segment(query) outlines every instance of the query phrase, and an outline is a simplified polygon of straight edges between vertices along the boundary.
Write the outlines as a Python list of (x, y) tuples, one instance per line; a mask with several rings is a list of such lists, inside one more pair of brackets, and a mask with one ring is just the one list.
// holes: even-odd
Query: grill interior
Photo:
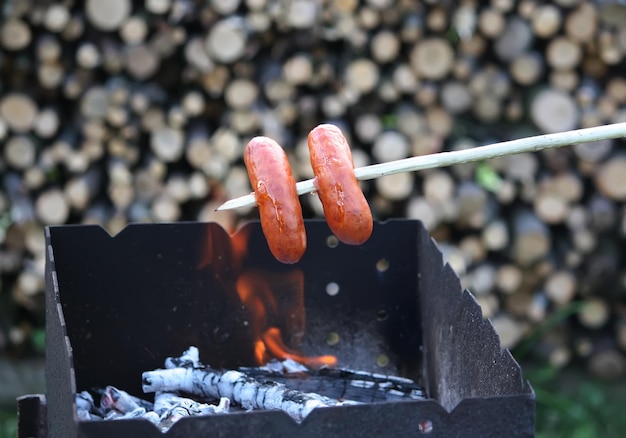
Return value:
[[(48, 433), (52, 436), (111, 436), (115, 433), (141, 433), (148, 437), (161, 435), (148, 421), (78, 422), (73, 418), (73, 395), (78, 390), (113, 385), (141, 397), (141, 372), (162, 367), (165, 357), (177, 355), (191, 345), (199, 347), (202, 362), (217, 368), (255, 366), (253, 317), (237, 295), (237, 279), (245, 272), (262, 272), (272, 289), (277, 308), (286, 309), (271, 321), (303, 356), (335, 355), (341, 368), (407, 377), (424, 386), (431, 400), (393, 401), (315, 410), (300, 426), (280, 412), (261, 411), (206, 418), (184, 418), (174, 425), (167, 436), (252, 433), (256, 436), (318, 436), (323, 433), (334, 437), (356, 432), (371, 436), (390, 436), (423, 430), (427, 420), (431, 436), (469, 430), (460, 420), (466, 410), (477, 432), (515, 430), (513, 436), (531, 436), (534, 422), (534, 396), (508, 351), (502, 351), (492, 326), (481, 318), (480, 309), (469, 293), (462, 293), (457, 276), (441, 262), (441, 255), (418, 221), (396, 220), (376, 224), (371, 240), (357, 247), (338, 244), (323, 221), (307, 221), (308, 250), (302, 260), (292, 267), (273, 260), (258, 223), (249, 223), (232, 238), (216, 224), (192, 223), (131, 225), (113, 238), (98, 226), (68, 226), (48, 228), (47, 239), (49, 243), (47, 329)], [(292, 308), (303, 308), (304, 331), (295, 331), (288, 317)], [(292, 279), (296, 271), (303, 284), (301, 297), (294, 292)], [(474, 412), (476, 402), (483, 407)]]

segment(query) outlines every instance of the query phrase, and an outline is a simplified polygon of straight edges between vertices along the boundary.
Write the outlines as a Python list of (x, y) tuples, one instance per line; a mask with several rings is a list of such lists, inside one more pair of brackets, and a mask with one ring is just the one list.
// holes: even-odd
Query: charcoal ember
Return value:
[(126, 413), (123, 413), (116, 410), (112, 410), (107, 413), (104, 418), (106, 420), (115, 419), (115, 420), (119, 419), (140, 418), (144, 418), (147, 413), (146, 409), (142, 407), (138, 407)]
[(154, 404), (111, 386), (97, 391), (101, 396), (99, 407), (95, 406), (93, 398), (89, 392), (84, 391), (76, 395), (76, 406), (81, 420), (105, 419), (112, 420), (131, 418), (146, 418), (164, 432), (182, 418), (190, 416), (225, 414), (230, 412), (232, 402), (246, 410), (259, 409), (282, 410), (300, 423), (315, 408), (408, 399), (426, 399), (423, 388), (408, 378), (344, 369), (325, 368), (313, 370), (291, 359), (281, 361), (273, 360), (260, 367), (242, 367), (238, 370), (217, 370), (200, 363), (198, 347), (191, 346), (180, 357), (168, 357), (165, 361), (165, 369), (143, 372), (142, 379), (144, 393), (154, 392)]
[(332, 368), (323, 368), (319, 370), (300, 369), (296, 371), (290, 371), (274, 362), (273, 364), (260, 367), (252, 367), (240, 368), (249, 376), (258, 379), (270, 379), (286, 385), (291, 388), (306, 392), (313, 392), (341, 400), (348, 400), (361, 403), (371, 403), (409, 399), (426, 399), (426, 395), (423, 387), (410, 379), (402, 377), (342, 369)]
[(95, 391), (101, 393), (100, 406), (96, 406), (90, 393), (86, 391), (76, 394), (76, 402), (78, 418), (82, 421), (97, 420), (114, 420), (136, 418), (144, 418), (156, 425), (162, 432), (166, 432), (171, 426), (183, 417), (198, 415), (207, 415), (219, 413), (228, 413), (231, 401), (225, 398), (221, 399), (218, 405), (203, 403), (171, 393), (160, 393), (156, 395), (154, 404), (150, 402), (131, 395), (112, 386), (108, 386), (104, 389)]
[(92, 395), (87, 391), (83, 391), (76, 394), (75, 398), (75, 402), (77, 411), (77, 415), (79, 420), (87, 420), (98, 419), (102, 418), (103, 414), (101, 410), (96, 406)]
[(276, 409), (284, 411), (296, 421), (301, 422), (314, 408), (342, 405), (339, 401), (313, 393), (306, 393), (288, 388), (283, 384), (269, 380), (257, 381), (238, 371), (232, 370), (221, 371), (205, 367), (201, 368), (180, 368), (157, 370), (143, 373), (142, 382), (144, 392), (170, 391), (180, 391), (192, 394), (196, 396), (211, 398), (226, 397), (239, 404), (246, 409)]
[(224, 397), (220, 399), (219, 404), (215, 405), (199, 402), (189, 398), (182, 397), (175, 393), (162, 392), (155, 394), (154, 413), (158, 419), (157, 425), (162, 431), (166, 431), (175, 423), (182, 418), (190, 416), (218, 414), (221, 413), (228, 413), (230, 408), (230, 400)]
[(228, 413), (230, 406), (230, 400), (225, 397), (220, 398), (218, 405), (202, 403), (186, 397), (182, 397), (175, 393), (165, 392), (160, 392), (155, 395), (154, 411), (162, 418), (170, 416), (174, 411), (178, 415), (184, 410), (187, 414), (182, 416), (199, 415), (206, 415), (220, 413)]
[(125, 414), (136, 410), (141, 407), (146, 411), (153, 410), (153, 404), (137, 397), (135, 397), (122, 390), (120, 390), (112, 386), (107, 386), (102, 393), (100, 403), (102, 409), (107, 410), (115, 410)]
[[(344, 402), (315, 393), (307, 393), (290, 388), (281, 383), (267, 379), (256, 380), (239, 371), (233, 370), (215, 370), (201, 364), (197, 347), (192, 346), (179, 357), (166, 359), (165, 364), (166, 369), (147, 372), (143, 373), (142, 382), (144, 392), (182, 392), (207, 399), (227, 399), (238, 404), (246, 410), (259, 409), (278, 409), (284, 411), (297, 421), (301, 421), (314, 409), (319, 407), (340, 405)], [(275, 369), (307, 369), (301, 365), (296, 367), (296, 362), (290, 360), (281, 362), (280, 366), (272, 364)]]

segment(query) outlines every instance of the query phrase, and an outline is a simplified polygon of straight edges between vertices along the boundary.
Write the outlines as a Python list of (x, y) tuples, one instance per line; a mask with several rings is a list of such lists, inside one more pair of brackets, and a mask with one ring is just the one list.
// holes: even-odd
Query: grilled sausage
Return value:
[(306, 235), (301, 205), (299, 201), (296, 186), (286, 154), (280, 145), (272, 139), (265, 137), (254, 137), (248, 144), (245, 150), (244, 159), (251, 185), (255, 193), (256, 202), (259, 208), (260, 218), (263, 232), (267, 240), (271, 252), (278, 261), (292, 265), (301, 259), (306, 249)]
[(331, 230), (339, 240), (346, 244), (357, 245), (364, 243), (371, 235), (373, 227), (372, 215), (367, 201), (353, 172), (354, 166), (351, 152), (347, 141), (339, 128), (329, 124), (322, 124), (313, 129), (308, 136), (308, 144), (311, 162), (315, 177), (315, 182), (327, 222)]

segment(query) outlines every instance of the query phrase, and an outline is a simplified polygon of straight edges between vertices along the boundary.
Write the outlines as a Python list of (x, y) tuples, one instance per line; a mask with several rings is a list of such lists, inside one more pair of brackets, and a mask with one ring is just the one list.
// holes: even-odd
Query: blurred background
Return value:
[[(615, 0), (490, 0), (432, 1), (398, 0), (64, 0), (6, 0), (0, 8), (0, 437), (15, 437), (15, 396), (45, 391), (43, 371), (44, 329), (44, 225), (97, 223), (114, 235), (130, 222), (217, 221), (230, 231), (257, 214), (255, 208), (215, 213), (222, 201), (251, 192), (241, 155), (248, 140), (257, 134), (272, 137), (286, 149), (297, 181), (312, 177), (305, 136), (320, 122), (339, 124), (350, 140), (356, 166), (445, 151), (465, 149), (504, 140), (626, 121), (626, 3)], [(521, 363), (537, 394), (537, 436), (626, 436), (626, 267), (624, 263), (626, 231), (626, 159), (622, 139), (588, 144), (417, 173), (400, 174), (362, 183), (376, 219), (407, 217), (422, 220), (463, 282), (475, 295), (507, 346)], [(315, 195), (301, 197), (305, 217), (322, 216)]]

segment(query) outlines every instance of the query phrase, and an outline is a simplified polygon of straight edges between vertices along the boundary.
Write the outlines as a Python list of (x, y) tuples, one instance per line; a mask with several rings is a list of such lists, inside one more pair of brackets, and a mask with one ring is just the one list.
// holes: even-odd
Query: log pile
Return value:
[[(549, 4), (532, 0), (444, 3), (430, 1), (330, 0), (325, 2), (258, 0), (187, 1), (73, 0), (62, 2), (15, 2), (3, 8), (0, 23), (0, 134), (2, 179), (0, 189), (0, 351), (23, 351), (32, 328), (41, 324), (44, 256), (43, 225), (97, 222), (114, 234), (131, 221), (215, 220), (231, 230), (257, 212), (253, 209), (222, 213), (213, 210), (225, 200), (250, 191), (242, 161), (242, 148), (253, 135), (270, 135), (286, 148), (297, 179), (311, 178), (305, 144), (309, 130), (322, 121), (339, 124), (351, 140), (357, 166), (409, 156), (466, 148), (495, 141), (626, 120), (626, 32), (618, 19), (626, 10), (619, 2), (559, 1)], [(592, 370), (625, 369), (626, 273), (624, 269), (626, 226), (626, 162), (619, 141), (608, 141), (413, 174), (405, 174), (362, 183), (376, 218), (407, 217), (422, 219), (437, 240), (450, 245), (446, 255), (500, 331), (505, 346), (512, 346), (557, 311), (585, 299), (587, 307), (568, 324), (559, 342), (547, 342), (542, 354), (561, 365), (578, 356), (590, 361)], [(307, 217), (321, 214), (315, 197), (302, 198)], [(583, 349), (577, 341), (598, 338), (612, 340)]]

